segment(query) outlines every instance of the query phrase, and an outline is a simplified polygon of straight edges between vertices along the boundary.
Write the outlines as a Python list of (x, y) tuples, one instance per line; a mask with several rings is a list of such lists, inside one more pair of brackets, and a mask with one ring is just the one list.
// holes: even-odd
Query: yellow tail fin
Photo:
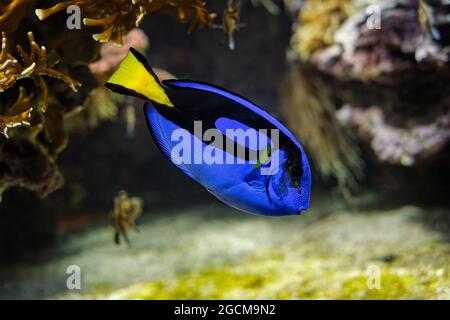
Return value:
[(125, 58), (121, 62), (119, 67), (105, 84), (106, 87), (115, 92), (122, 94), (135, 96), (147, 100), (153, 101), (157, 103), (171, 107), (174, 107), (157, 77), (143, 56), (133, 48), (130, 49)]

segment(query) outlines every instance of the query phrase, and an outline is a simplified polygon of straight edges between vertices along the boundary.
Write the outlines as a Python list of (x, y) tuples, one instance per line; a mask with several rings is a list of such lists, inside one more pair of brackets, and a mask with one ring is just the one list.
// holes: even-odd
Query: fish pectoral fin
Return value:
[(249, 181), (247, 181), (247, 184), (255, 191), (261, 193), (263, 193), (268, 197), (269, 201), (272, 201), (269, 191), (270, 176), (260, 176), (262, 177), (266, 177), (263, 179), (253, 179)]
[(272, 145), (268, 144), (265, 149), (261, 152), (258, 153), (258, 159), (256, 165), (254, 166), (254, 170), (258, 169), (263, 165), (269, 161), (271, 156), (271, 146)]

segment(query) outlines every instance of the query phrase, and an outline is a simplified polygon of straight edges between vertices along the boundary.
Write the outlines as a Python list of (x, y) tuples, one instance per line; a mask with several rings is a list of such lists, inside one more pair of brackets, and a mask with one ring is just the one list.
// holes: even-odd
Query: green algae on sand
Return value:
[[(205, 268), (201, 270), (177, 274), (173, 278), (142, 283), (113, 292), (108, 297), (112, 299), (366, 299), (450, 299), (450, 277), (448, 267), (450, 263), (450, 245), (441, 236), (424, 226), (418, 219), (422, 214), (429, 214), (415, 207), (404, 207), (399, 209), (381, 212), (367, 212), (360, 214), (341, 212), (304, 224), (298, 225), (298, 234), (291, 237), (286, 235), (283, 246), (276, 245), (228, 264)], [(373, 285), (371, 278), (371, 270), (378, 270), (379, 276), (378, 285)], [(284, 227), (278, 226), (271, 231), (275, 239), (277, 233), (282, 233)]]

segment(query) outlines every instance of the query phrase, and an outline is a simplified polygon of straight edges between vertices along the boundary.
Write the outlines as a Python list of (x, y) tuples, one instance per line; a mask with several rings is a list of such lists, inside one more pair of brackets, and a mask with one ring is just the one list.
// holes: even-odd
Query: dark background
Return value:
[[(60, 156), (58, 163), (65, 177), (65, 186), (43, 200), (27, 190), (14, 187), (3, 194), (2, 213), (0, 228), (0, 258), (9, 261), (19, 257), (33, 256), (41, 248), (50, 242), (61, 229), (61, 221), (67, 220), (72, 221), (68, 225), (76, 229), (84, 224), (97, 221), (105, 223), (112, 208), (114, 196), (121, 190), (126, 190), (130, 195), (143, 197), (145, 214), (151, 215), (153, 210), (165, 207), (175, 208), (202, 203), (213, 203), (218, 201), (200, 186), (176, 169), (159, 153), (147, 129), (142, 111), (142, 101), (134, 100), (137, 119), (134, 138), (126, 137), (126, 126), (123, 120), (123, 110), (119, 110), (119, 121), (102, 123), (98, 128), (71, 135), (68, 147)], [(265, 108), (281, 119), (279, 89), (286, 67), (286, 51), (289, 46), (291, 31), (290, 21), (284, 13), (272, 15), (261, 7), (254, 7), (247, 3), (242, 12), (243, 27), (235, 34), (236, 48), (233, 52), (228, 48), (223, 30), (206, 28), (187, 35), (187, 25), (177, 23), (173, 17), (162, 15), (145, 18), (141, 26), (148, 36), (150, 44), (147, 55), (151, 65), (168, 71), (177, 77), (208, 82), (225, 87), (246, 97)]]

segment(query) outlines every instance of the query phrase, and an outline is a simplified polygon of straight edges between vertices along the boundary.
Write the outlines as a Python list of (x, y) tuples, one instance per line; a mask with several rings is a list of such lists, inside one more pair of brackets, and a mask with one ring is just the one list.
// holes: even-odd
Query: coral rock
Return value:
[(33, 191), (43, 198), (52, 192), (60, 188), (64, 184), (64, 179), (62, 175), (55, 164), (49, 163), (46, 156), (33, 144), (27, 140), (23, 139), (11, 139), (0, 143), (0, 185), (3, 190), (13, 186), (18, 186), (26, 188)]
[[(431, 157), (438, 157), (441, 152), (445, 157), (445, 147), (450, 143), (449, 126), (450, 102), (448, 98), (450, 73), (450, 42), (448, 38), (450, 5), (447, 1), (436, 0), (346, 1), (347, 7), (334, 7), (339, 1), (322, 1), (306, 0), (299, 14), (299, 23), (296, 27), (290, 54), (291, 60), (301, 65), (300, 69), (308, 71), (316, 76), (310, 78), (311, 82), (318, 77), (326, 80), (329, 86), (329, 93), (325, 94), (332, 102), (334, 111), (330, 114), (330, 107), (322, 105), (316, 113), (319, 118), (298, 128), (299, 135), (308, 136), (312, 126), (323, 127), (323, 123), (329, 123), (329, 117), (337, 119), (341, 126), (351, 128), (354, 135), (371, 148), (379, 162), (409, 167), (414, 166)], [(305, 112), (309, 102), (298, 103), (289, 98), (288, 112)], [(317, 135), (335, 147), (343, 148), (334, 142), (337, 138), (317, 131)], [(311, 148), (313, 159), (320, 156), (316, 147)], [(322, 17), (324, 12), (331, 12), (332, 16)], [(375, 5), (371, 11), (368, 5)], [(322, 170), (326, 174), (330, 170)]]

